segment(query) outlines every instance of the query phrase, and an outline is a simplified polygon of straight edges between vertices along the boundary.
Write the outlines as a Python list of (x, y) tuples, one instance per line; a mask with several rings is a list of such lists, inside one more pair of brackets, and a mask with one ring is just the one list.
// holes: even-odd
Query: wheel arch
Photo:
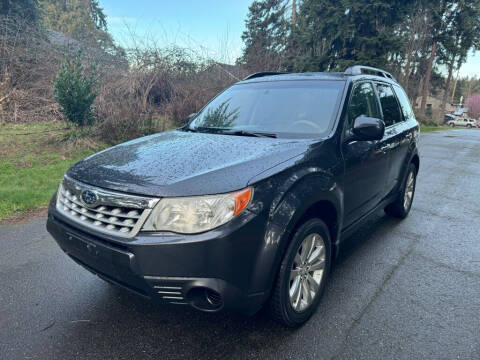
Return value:
[(325, 222), (329, 231), (331, 239), (332, 256), (336, 256), (338, 252), (338, 244), (340, 237), (341, 222), (343, 218), (343, 191), (333, 175), (311, 173), (295, 182), (284, 194), (280, 200), (272, 205), (268, 212), (268, 218), (261, 252), (258, 257), (254, 272), (258, 274), (252, 278), (251, 291), (270, 291), (274, 283), (282, 259), (296, 229), (301, 224), (308, 219), (316, 217)]
[(336, 240), (338, 236), (339, 228), (339, 215), (336, 208), (333, 203), (329, 200), (320, 200), (312, 204), (308, 208), (304, 209), (303, 214), (297, 219), (290, 232), (290, 241), (292, 236), (295, 232), (297, 228), (310, 219), (317, 218), (323, 221), (329, 230), (330, 237), (332, 249), (332, 261), (337, 252), (336, 249), (338, 244), (336, 244)]
[[(286, 208), (292, 206), (297, 209), (288, 219), (283, 219), (282, 223), (286, 224), (286, 235), (283, 240), (282, 256), (293, 234), (300, 225), (309, 219), (314, 218), (318, 218), (325, 222), (329, 230), (332, 246), (332, 254), (336, 254), (343, 216), (343, 190), (339, 187), (339, 183), (335, 182), (333, 178), (326, 179), (324, 174), (313, 174), (305, 178), (289, 191), (289, 193), (283, 200), (283, 204)], [(324, 186), (317, 188), (314, 186), (322, 182)], [(279, 215), (284, 211), (278, 211)]]
[(414, 164), (416, 168), (417, 172), (418, 173), (420, 166), (420, 159), (418, 154), (416, 153), (415, 153), (412, 158), (410, 162)]

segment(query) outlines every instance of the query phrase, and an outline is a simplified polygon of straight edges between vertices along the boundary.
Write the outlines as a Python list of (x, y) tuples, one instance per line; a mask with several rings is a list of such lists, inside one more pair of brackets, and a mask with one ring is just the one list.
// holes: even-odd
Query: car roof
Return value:
[(395, 85), (399, 85), (397, 82), (385, 77), (376, 75), (366, 74), (353, 75), (342, 72), (315, 72), (293, 73), (277, 73), (268, 72), (262, 73), (254, 74), (241, 81), (237, 82), (237, 84), (244, 84), (262, 82), (289, 81), (319, 80), (330, 81), (345, 81), (350, 82), (362, 80), (373, 80), (387, 82)]

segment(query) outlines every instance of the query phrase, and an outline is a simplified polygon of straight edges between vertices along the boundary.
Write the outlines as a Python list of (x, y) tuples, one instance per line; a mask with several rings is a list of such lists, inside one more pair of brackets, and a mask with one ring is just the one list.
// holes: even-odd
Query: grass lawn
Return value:
[(87, 141), (79, 142), (75, 145), (69, 144), (62, 140), (66, 132), (64, 123), (52, 122), (46, 123), (24, 124), (0, 124), (0, 221), (13, 217), (25, 211), (38, 209), (47, 205), (51, 197), (56, 190), (63, 175), (70, 166), (88, 155), (101, 149), (106, 145), (93, 143)]
[(433, 132), (436, 131), (447, 130), (451, 129), (451, 127), (445, 126), (421, 126), (420, 130), (422, 134), (423, 133)]

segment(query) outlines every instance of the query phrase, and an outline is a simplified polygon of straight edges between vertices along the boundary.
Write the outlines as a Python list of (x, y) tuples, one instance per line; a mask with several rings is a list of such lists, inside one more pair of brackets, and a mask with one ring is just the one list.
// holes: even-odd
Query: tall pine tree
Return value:
[(31, 24), (36, 24), (39, 19), (39, 11), (38, 0), (1, 0), (0, 15), (11, 17), (14, 21), (20, 19), (27, 22)]
[(114, 53), (118, 50), (115, 46), (113, 40), (107, 30), (107, 23), (105, 14), (99, 4), (98, 0), (39, 0), (43, 11), (43, 22), (45, 27), (49, 29), (55, 30), (81, 41), (91, 46), (95, 46)]
[(300, 7), (298, 25), (292, 35), (293, 39), (290, 51), (290, 67), (299, 71), (343, 70), (347, 67), (354, 64), (360, 64), (388, 68), (389, 55), (398, 49), (399, 44), (394, 25), (402, 20), (409, 9), (413, 0), (304, 0)]
[(273, 70), (281, 70), (283, 66), (285, 50), (288, 39), (287, 38), (290, 27), (290, 23), (286, 17), (288, 3), (284, 0), (268, 0), (264, 1), (254, 1), (249, 8), (249, 13), (246, 22), (246, 29), (242, 35), (242, 39), (246, 45), (242, 56), (239, 60), (239, 62), (247, 65), (252, 71)]

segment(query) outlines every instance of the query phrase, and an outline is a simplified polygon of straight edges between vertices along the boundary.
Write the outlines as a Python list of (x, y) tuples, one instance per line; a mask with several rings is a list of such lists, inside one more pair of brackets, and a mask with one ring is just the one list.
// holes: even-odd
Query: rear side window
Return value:
[(355, 119), (361, 116), (380, 118), (380, 114), (376, 97), (372, 84), (368, 82), (363, 82), (365, 83), (356, 84), (353, 90), (348, 107), (347, 113), (349, 124), (352, 126)]
[(386, 126), (390, 126), (398, 122), (402, 121), (402, 117), (398, 103), (392, 89), (389, 85), (381, 84), (377, 84), (377, 88), (380, 100), (380, 103), (383, 111), (384, 121)]
[(402, 88), (398, 86), (394, 86), (394, 89), (400, 104), (404, 117), (405, 120), (414, 120), (415, 116), (411, 106), (408, 98), (405, 92)]

